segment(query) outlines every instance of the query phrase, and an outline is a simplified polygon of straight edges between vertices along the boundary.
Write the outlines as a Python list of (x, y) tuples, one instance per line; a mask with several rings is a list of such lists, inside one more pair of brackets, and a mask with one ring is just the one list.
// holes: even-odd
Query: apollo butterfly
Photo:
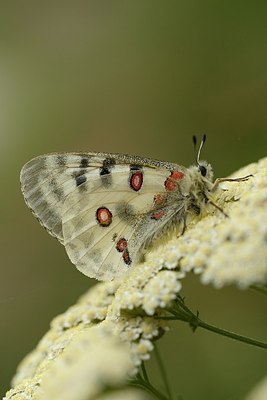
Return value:
[[(213, 184), (213, 170), (209, 163), (199, 160), (201, 150), (206, 138), (204, 134), (196, 156), (196, 164), (188, 168), (175, 164), (129, 155), (91, 152), (87, 153), (58, 153), (39, 156), (25, 164), (21, 172), (21, 184), (24, 197), (27, 204), (42, 225), (65, 246), (68, 255), (73, 264), (86, 275), (101, 280), (109, 280), (121, 276), (140, 260), (143, 250), (156, 238), (160, 237), (165, 232), (179, 227), (181, 235), (186, 227), (186, 221), (189, 214), (199, 215), (209, 202), (222, 211), (211, 199), (212, 192), (217, 190), (219, 182), (232, 179), (217, 179)], [(246, 176), (233, 181), (244, 181), (250, 177)], [(194, 145), (196, 149), (196, 140), (194, 136)]]

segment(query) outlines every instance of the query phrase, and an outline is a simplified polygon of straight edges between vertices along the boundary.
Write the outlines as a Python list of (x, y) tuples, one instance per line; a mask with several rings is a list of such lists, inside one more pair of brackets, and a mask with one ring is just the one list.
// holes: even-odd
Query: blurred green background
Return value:
[[(19, 172), (23, 164), (36, 155), (56, 151), (102, 151), (130, 153), (189, 165), (194, 162), (191, 136), (205, 132), (208, 138), (203, 154), (213, 165), (217, 176), (225, 176), (235, 170), (266, 155), (267, 135), (267, 26), (266, 21), (267, 3), (263, 1), (217, 1), (97, 0), (71, 2), (1, 1), (0, 26), (0, 145), (1, 201), (0, 358), (0, 394), (4, 394), (18, 363), (38, 342), (47, 329), (52, 318), (65, 310), (94, 282), (77, 271), (67, 258), (63, 247), (40, 227), (24, 204), (19, 185)], [(187, 326), (177, 323), (159, 344), (174, 391), (185, 400), (201, 399), (241, 399), (266, 372), (267, 362), (263, 351), (198, 330), (193, 334)], [(252, 291), (242, 292), (235, 288), (216, 289), (200, 286), (197, 277), (189, 277), (185, 282), (184, 294), (192, 308), (200, 310), (201, 317), (216, 325), (263, 340), (267, 333), (266, 302), (261, 295)], [(158, 380), (157, 368), (153, 357), (148, 368), (153, 377)]]

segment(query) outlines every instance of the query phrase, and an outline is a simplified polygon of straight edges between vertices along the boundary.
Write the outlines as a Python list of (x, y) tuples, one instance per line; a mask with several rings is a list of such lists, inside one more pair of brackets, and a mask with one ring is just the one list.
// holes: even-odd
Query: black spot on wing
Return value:
[(110, 186), (112, 183), (111, 169), (115, 166), (116, 162), (114, 158), (108, 158), (104, 159), (99, 171), (101, 180), (103, 185), (106, 186)]
[(106, 175), (111, 173), (111, 169), (115, 166), (116, 162), (114, 158), (107, 158), (105, 159), (104, 159), (101, 167), (100, 168), (100, 175)]
[(88, 168), (89, 164), (89, 157), (82, 157), (80, 162), (80, 166), (78, 167), (83, 168)]
[(77, 188), (78, 187), (82, 190), (86, 190), (86, 186), (84, 185), (83, 185), (87, 180), (86, 172), (89, 165), (89, 157), (81, 157), (79, 166), (80, 170), (75, 172), (74, 171), (73, 177), (75, 180)]
[(86, 182), (87, 179), (85, 175), (83, 174), (75, 176), (76, 185), (77, 187), (81, 185)]
[(130, 166), (130, 171), (141, 171), (142, 169), (142, 165), (137, 164), (133, 164), (131, 165)]
[(111, 173), (110, 169), (106, 167), (100, 167), (100, 175), (103, 176)]

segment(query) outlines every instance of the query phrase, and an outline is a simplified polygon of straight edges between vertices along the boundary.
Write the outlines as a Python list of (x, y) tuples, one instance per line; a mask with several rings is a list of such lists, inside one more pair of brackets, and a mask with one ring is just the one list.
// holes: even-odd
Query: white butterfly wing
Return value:
[(122, 275), (138, 260), (141, 248), (148, 239), (152, 237), (155, 233), (176, 210), (172, 207), (166, 206), (163, 214), (162, 207), (155, 204), (155, 194), (166, 194), (166, 189), (164, 185), (169, 176), (171, 170), (177, 169), (178, 165), (161, 163), (153, 160), (146, 160), (136, 157), (99, 153), (90, 153), (86, 154), (74, 154), (41, 156), (31, 161), (24, 166), (21, 173), (22, 190), (27, 204), (44, 227), (61, 242), (65, 245), (68, 256), (78, 269), (88, 276), (106, 280)]

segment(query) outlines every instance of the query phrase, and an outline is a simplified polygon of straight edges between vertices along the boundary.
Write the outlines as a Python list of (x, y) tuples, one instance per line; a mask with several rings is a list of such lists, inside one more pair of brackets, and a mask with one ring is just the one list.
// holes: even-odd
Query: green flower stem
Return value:
[(143, 372), (143, 377), (146, 382), (150, 383), (147, 372), (145, 366), (144, 362), (142, 362), (141, 366), (142, 374)]
[(252, 339), (217, 327), (207, 323), (198, 318), (198, 311), (195, 315), (185, 304), (182, 298), (179, 295), (173, 304), (173, 307), (168, 308), (168, 312), (173, 315), (164, 317), (159, 317), (159, 319), (172, 320), (181, 320), (188, 323), (194, 331), (197, 327), (201, 327), (205, 329), (213, 332), (230, 338), (236, 340), (258, 347), (262, 348), (267, 349), (267, 343)]
[(138, 374), (136, 379), (131, 381), (130, 384), (132, 386), (136, 387), (141, 388), (154, 395), (157, 399), (162, 400), (169, 400), (168, 397), (167, 397), (160, 392), (148, 381), (144, 380), (140, 374)]
[(168, 397), (167, 397), (160, 392), (150, 383), (144, 362), (142, 362), (141, 366), (142, 376), (141, 373), (137, 373), (137, 378), (129, 383), (133, 386), (135, 386), (143, 389), (153, 394), (157, 399), (162, 400), (172, 400), (173, 398), (171, 394), (170, 388), (167, 377), (161, 357), (159, 352), (156, 346), (155, 347), (155, 353), (157, 361), (158, 362), (163, 381), (165, 386)]
[(251, 285), (251, 288), (258, 291), (263, 294), (267, 295), (267, 287), (266, 285), (256, 284), (255, 285)]
[(267, 343), (266, 343), (249, 338), (245, 336), (234, 333), (217, 327), (206, 323), (203, 321), (199, 320), (199, 326), (203, 328), (230, 338), (258, 347), (262, 348), (267, 349)]
[(173, 399), (171, 392), (170, 387), (165, 369), (161, 358), (160, 353), (155, 343), (154, 346), (154, 350), (155, 354), (159, 367), (162, 377), (168, 397), (171, 400)]

